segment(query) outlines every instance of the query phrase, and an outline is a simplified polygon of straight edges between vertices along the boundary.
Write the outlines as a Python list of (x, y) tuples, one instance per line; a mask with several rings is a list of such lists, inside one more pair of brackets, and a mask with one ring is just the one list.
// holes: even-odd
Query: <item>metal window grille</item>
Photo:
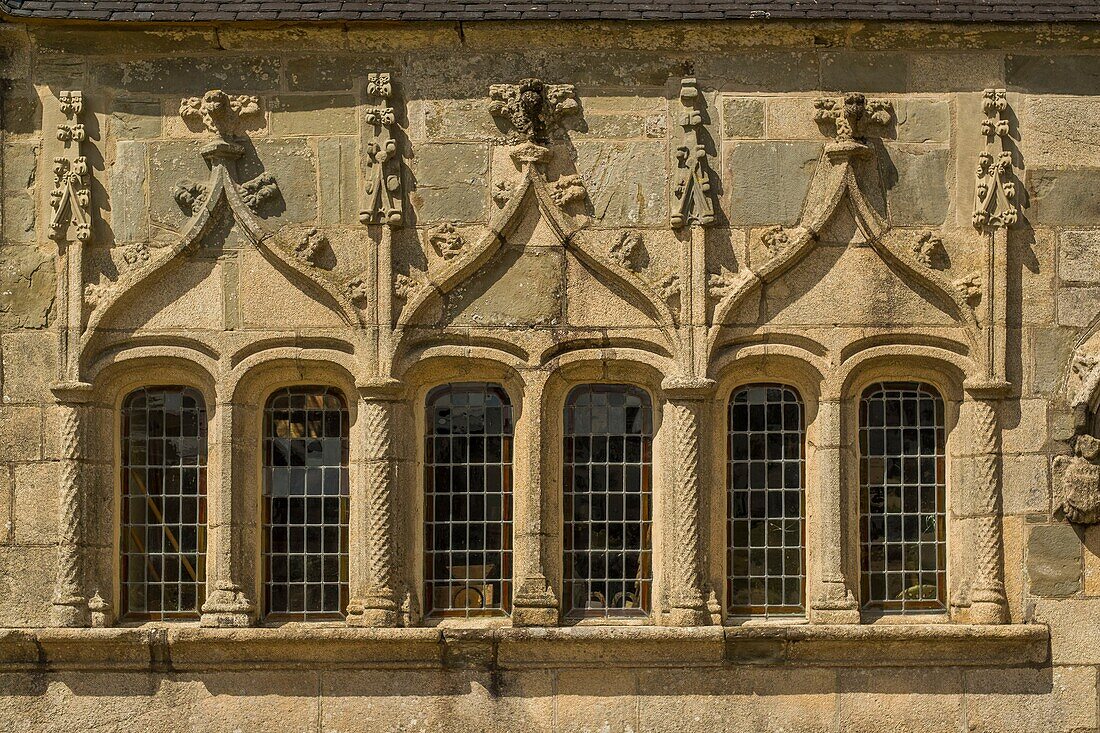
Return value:
[(425, 518), (424, 595), (428, 613), (433, 616), (474, 616), (499, 615), (510, 612), (512, 589), (512, 409), (507, 395), (500, 385), (480, 383), (458, 383), (439, 386), (426, 399), (425, 478)]
[(122, 406), (121, 485), (121, 535), (122, 613), (130, 617), (153, 619), (197, 617), (205, 590), (207, 419), (203, 397), (196, 390), (183, 387), (149, 387), (128, 394)]
[(729, 563), (728, 589), (730, 613), (740, 615), (774, 615), (803, 613), (805, 609), (804, 479), (805, 475), (803, 402), (796, 391), (783, 385), (757, 384), (738, 389), (729, 401), (728, 471)]
[(889, 613), (945, 609), (946, 581), (945, 444), (944, 400), (928, 385), (906, 382), (875, 384), (864, 392), (860, 406), (861, 591), (865, 608)]
[(645, 615), (650, 610), (651, 586), (651, 525), (652, 411), (650, 398), (643, 390), (627, 385), (592, 384), (575, 388), (567, 398), (564, 417), (564, 551), (565, 595), (570, 615), (603, 617)]
[(349, 427), (349, 415), (345, 398), (338, 390), (320, 385), (283, 388), (269, 398), (264, 412), (264, 507), (263, 546), (265, 612), (269, 618), (295, 620), (340, 619), (348, 603)]

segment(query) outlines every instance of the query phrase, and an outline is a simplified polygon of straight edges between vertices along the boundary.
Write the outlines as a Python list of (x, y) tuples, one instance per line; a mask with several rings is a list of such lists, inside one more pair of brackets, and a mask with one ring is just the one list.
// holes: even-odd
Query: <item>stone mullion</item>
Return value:
[(842, 433), (842, 401), (834, 399), (822, 399), (819, 403), (815, 424), (814, 461), (817, 467), (816, 500), (817, 510), (809, 513), (810, 517), (817, 517), (818, 583), (810, 608), (812, 621), (816, 623), (858, 623), (860, 619), (858, 605), (852, 592), (845, 571), (845, 507), (843, 485), (845, 450)]
[(58, 553), (55, 589), (52, 604), (53, 625), (65, 627), (85, 627), (90, 621), (85, 584), (85, 543), (84, 472), (86, 415), (91, 386), (83, 383), (64, 383), (53, 388), (60, 413), (60, 442), (61, 454), (59, 474)]
[(209, 627), (242, 627), (251, 625), (255, 621), (256, 606), (244, 591), (241, 580), (245, 559), (241, 545), (239, 521), (234, 512), (234, 405), (227, 401), (219, 401), (216, 407), (217, 430), (216, 437), (218, 475), (208, 496), (209, 540), (207, 555), (210, 568), (208, 586), (211, 590), (202, 608), (201, 625)]
[(400, 383), (385, 383), (360, 388), (362, 398), (356, 438), (364, 450), (351, 497), (350, 539), (353, 552), (351, 567), (351, 598), (348, 609), (348, 623), (352, 625), (380, 627), (398, 626), (399, 610), (395, 578), (397, 553), (394, 529), (395, 488), (398, 462), (394, 441), (394, 422)]
[(1007, 622), (1007, 603), (1003, 579), (1003, 562), (1000, 433), (997, 415), (997, 405), (1004, 385), (999, 383), (989, 386), (969, 388), (960, 408), (960, 422), (964, 427), (968, 443), (965, 453), (958, 459), (964, 463), (961, 473), (968, 485), (959, 486), (962, 495), (959, 502), (962, 516), (970, 526), (972, 535), (969, 545), (973, 554), (969, 563), (974, 568), (971, 583), (969, 620), (973, 623), (998, 624)]
[(672, 541), (666, 544), (670, 553), (668, 560), (669, 594), (669, 624), (677, 626), (709, 625), (711, 619), (703, 591), (704, 563), (701, 512), (702, 496), (700, 463), (700, 431), (707, 400), (713, 396), (715, 386), (713, 380), (695, 379), (666, 379), (662, 387), (671, 409), (673, 440), (671, 448), (674, 457), (671, 500), (665, 504)]

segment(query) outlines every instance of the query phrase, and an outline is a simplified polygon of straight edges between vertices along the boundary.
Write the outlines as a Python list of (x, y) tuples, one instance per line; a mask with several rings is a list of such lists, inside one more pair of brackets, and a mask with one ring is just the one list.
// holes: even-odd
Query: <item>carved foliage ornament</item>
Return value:
[(520, 136), (534, 143), (546, 142), (565, 117), (579, 113), (579, 105), (573, 84), (548, 84), (538, 79), (530, 78), (522, 80), (517, 84), (495, 84), (490, 86), (490, 113), (511, 127)]
[(193, 97), (182, 99), (179, 111), (180, 116), (186, 121), (200, 123), (207, 130), (215, 133), (224, 138), (235, 131), (244, 118), (261, 114), (257, 96), (247, 95), (231, 95), (219, 90), (210, 90), (201, 97)]
[(370, 105), (365, 112), (366, 122), (373, 126), (374, 138), (365, 145), (367, 174), (365, 185), (366, 206), (360, 213), (360, 221), (365, 224), (384, 223), (391, 227), (399, 227), (403, 222), (403, 204), (401, 164), (396, 137), (396, 114), (391, 102), (393, 87), (390, 73), (370, 73), (367, 78), (366, 95)]
[(312, 228), (305, 232), (296, 244), (294, 250), (294, 255), (301, 261), (313, 265), (319, 250), (328, 244), (328, 240), (325, 234), (316, 228)]
[(674, 202), (671, 218), (671, 226), (676, 229), (691, 224), (709, 226), (715, 223), (715, 210), (711, 195), (710, 171), (705, 148), (700, 139), (703, 124), (702, 119), (703, 95), (698, 89), (695, 79), (689, 77), (681, 80), (680, 100), (684, 108), (680, 123), (684, 133), (681, 144), (676, 151), (678, 166), (673, 192)]
[(890, 101), (878, 99), (867, 99), (862, 93), (848, 93), (839, 98), (819, 98), (814, 101), (815, 113), (813, 118), (820, 123), (832, 126), (836, 142), (852, 142), (862, 138), (868, 127), (874, 124), (885, 125), (891, 121), (892, 107)]
[(428, 239), (432, 246), (440, 257), (445, 260), (450, 260), (460, 255), (465, 244), (465, 240), (457, 230), (453, 223), (447, 222), (428, 230)]
[(1005, 142), (1009, 136), (1009, 122), (1006, 116), (1008, 106), (1005, 89), (986, 89), (983, 94), (982, 108), (985, 116), (981, 124), (981, 134), (986, 138), (985, 149), (979, 154), (976, 175), (976, 200), (973, 222), (976, 227), (998, 227), (1014, 225), (1018, 219), (1018, 209), (1016, 201), (1016, 188), (1013, 178), (1012, 154)]
[(51, 193), (50, 201), (53, 212), (50, 222), (50, 237), (59, 240), (65, 239), (69, 224), (74, 228), (74, 240), (86, 244), (91, 238), (90, 181), (90, 168), (81, 148), (87, 137), (84, 125), (80, 120), (84, 110), (82, 91), (60, 91), (59, 96), (59, 109), (67, 120), (57, 126), (57, 139), (64, 144), (64, 154), (54, 158), (54, 188)]

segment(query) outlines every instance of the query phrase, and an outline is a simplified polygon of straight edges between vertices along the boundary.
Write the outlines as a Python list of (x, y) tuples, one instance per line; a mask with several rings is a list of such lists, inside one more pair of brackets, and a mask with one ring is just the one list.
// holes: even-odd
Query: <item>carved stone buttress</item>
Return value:
[(705, 572), (703, 567), (700, 472), (700, 437), (702, 418), (708, 403), (714, 396), (715, 383), (711, 380), (696, 378), (665, 378), (661, 388), (671, 407), (674, 435), (671, 516), (670, 526), (672, 534), (669, 592), (669, 624), (676, 626), (693, 626), (709, 624), (711, 619), (702, 585)]
[(965, 397), (960, 407), (959, 423), (965, 427), (966, 444), (959, 459), (964, 463), (962, 475), (967, 477), (969, 485), (959, 487), (962, 492), (962, 515), (972, 527), (973, 573), (971, 583), (969, 619), (971, 623), (998, 624), (1007, 623), (1007, 604), (1003, 579), (1003, 565), (1000, 430), (997, 414), (998, 403), (1009, 387), (1004, 382), (967, 386)]
[(59, 476), (58, 551), (57, 571), (52, 613), (54, 625), (66, 627), (87, 627), (90, 621), (85, 576), (85, 498), (83, 490), (87, 401), (91, 398), (91, 385), (82, 383), (68, 383), (55, 386), (53, 390), (60, 413), (60, 441), (61, 455)]
[(359, 438), (366, 449), (351, 505), (358, 508), (352, 518), (352, 544), (358, 554), (358, 571), (347, 611), (349, 625), (384, 627), (399, 625), (399, 607), (396, 583), (396, 554), (394, 524), (395, 480), (397, 468), (395, 437), (396, 407), (400, 398), (401, 383), (388, 381), (360, 387), (361, 407)]

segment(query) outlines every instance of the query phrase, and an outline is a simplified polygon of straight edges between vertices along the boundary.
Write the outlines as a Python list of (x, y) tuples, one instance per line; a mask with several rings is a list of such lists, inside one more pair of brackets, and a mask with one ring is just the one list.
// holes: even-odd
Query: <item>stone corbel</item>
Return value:
[(365, 114), (367, 123), (373, 127), (373, 139), (366, 144), (366, 156), (367, 176), (365, 184), (366, 205), (360, 213), (360, 221), (364, 224), (383, 223), (394, 229), (403, 225), (403, 195), (401, 158), (398, 146), (396, 112), (393, 106), (393, 86), (390, 73), (370, 73), (368, 77), (366, 92), (368, 106)]
[(701, 512), (702, 497), (700, 461), (700, 433), (706, 430), (702, 423), (707, 404), (713, 399), (716, 384), (713, 380), (694, 377), (666, 377), (662, 383), (662, 394), (672, 408), (674, 437), (672, 451), (675, 458), (669, 521), (672, 537), (667, 574), (669, 578), (669, 604), (668, 625), (691, 626), (707, 625), (712, 621), (704, 586), (705, 571), (704, 564)]
[(396, 535), (394, 529), (395, 482), (399, 458), (397, 444), (396, 409), (403, 397), (404, 384), (396, 380), (382, 379), (360, 385), (360, 412), (356, 430), (357, 438), (364, 447), (364, 457), (359, 465), (351, 499), (350, 544), (353, 549), (351, 576), (351, 596), (347, 610), (347, 624), (355, 626), (382, 627), (398, 626), (400, 619), (400, 606), (398, 594)]
[(91, 621), (85, 578), (87, 543), (85, 536), (86, 503), (84, 473), (86, 420), (87, 404), (92, 398), (92, 385), (80, 382), (55, 384), (52, 388), (60, 413), (60, 449), (57, 571), (52, 606), (52, 621), (55, 626), (68, 627), (87, 627)]
[(684, 108), (680, 123), (683, 130), (682, 141), (676, 152), (678, 166), (673, 192), (673, 205), (670, 224), (676, 230), (686, 225), (711, 226), (716, 220), (711, 181), (711, 174), (705, 147), (700, 138), (700, 133), (703, 129), (703, 115), (704, 99), (695, 78), (689, 77), (681, 80), (680, 100)]

